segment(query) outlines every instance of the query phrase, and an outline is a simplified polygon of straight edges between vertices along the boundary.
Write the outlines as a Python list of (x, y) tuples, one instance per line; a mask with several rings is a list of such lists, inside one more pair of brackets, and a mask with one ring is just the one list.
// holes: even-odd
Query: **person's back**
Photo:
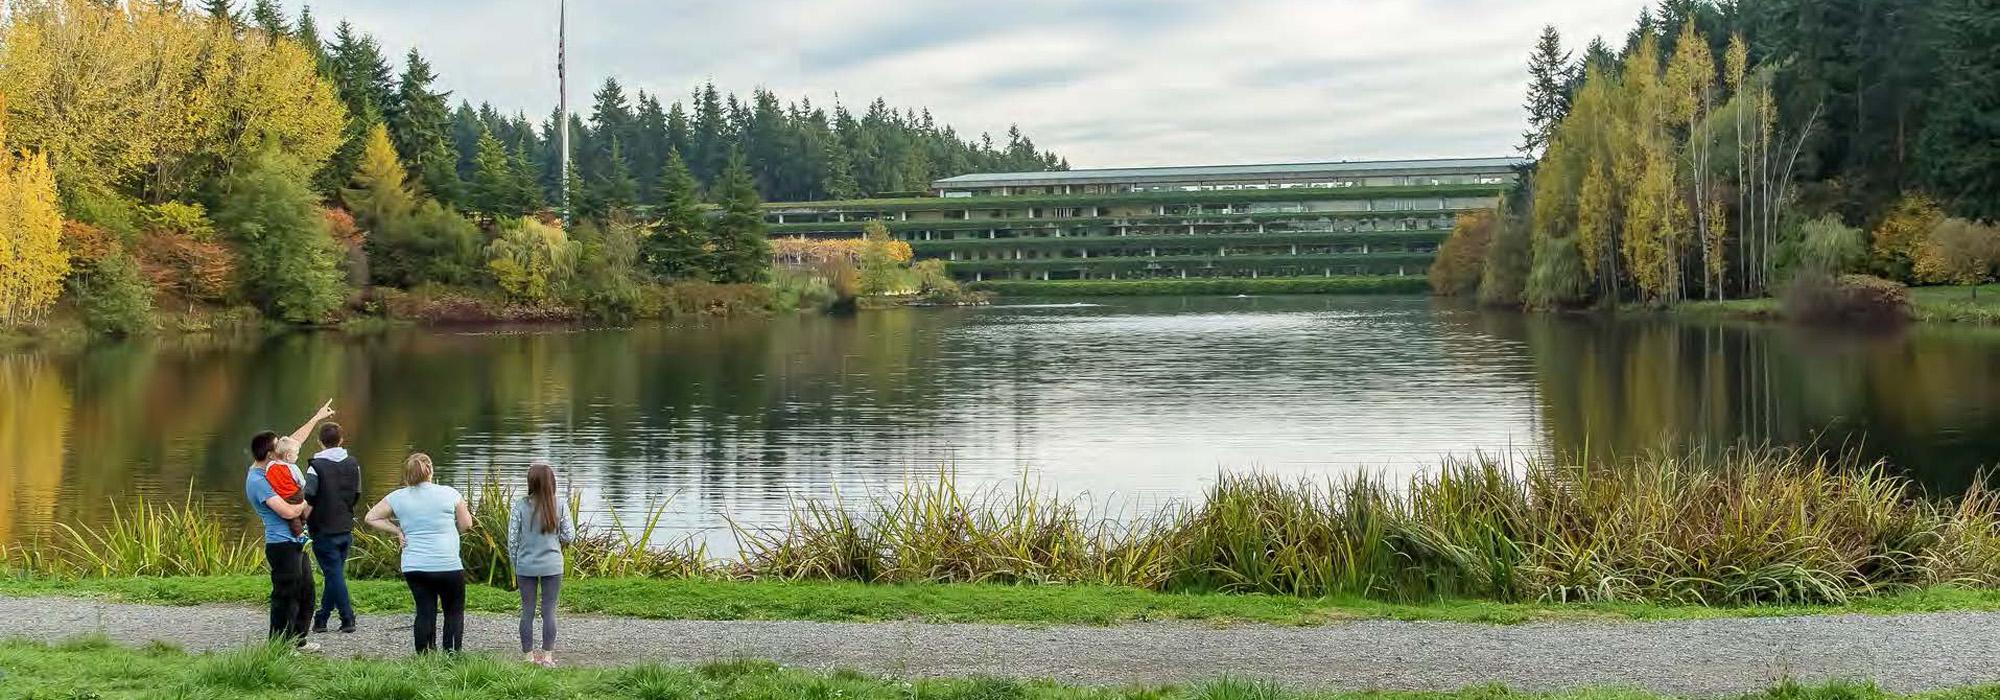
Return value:
[(359, 500), (360, 478), (360, 464), (343, 447), (331, 447), (315, 455), (308, 464), (318, 475), (318, 488), (310, 502), (313, 508), (307, 519), (311, 532), (315, 537), (351, 533), (354, 521), (354, 510)]
[(459, 551), (460, 543), (455, 510), (463, 498), (455, 489), (430, 482), (424, 482), (392, 492), (385, 500), (392, 509), (404, 535), (405, 540), (400, 569), (405, 572), (450, 572), (463, 570)]

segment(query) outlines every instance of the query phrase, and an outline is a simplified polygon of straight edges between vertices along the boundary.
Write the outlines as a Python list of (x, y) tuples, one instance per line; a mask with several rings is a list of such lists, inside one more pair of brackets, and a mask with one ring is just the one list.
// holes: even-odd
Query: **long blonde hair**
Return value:
[(404, 476), (404, 486), (415, 486), (433, 480), (433, 461), (426, 453), (412, 453), (406, 460)]

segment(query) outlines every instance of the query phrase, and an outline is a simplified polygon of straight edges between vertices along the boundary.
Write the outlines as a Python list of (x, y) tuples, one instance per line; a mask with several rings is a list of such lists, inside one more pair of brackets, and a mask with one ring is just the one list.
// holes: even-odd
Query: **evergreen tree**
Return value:
[(316, 22), (313, 17), (310, 5), (303, 7), (293, 33), (294, 38), (302, 45), (313, 58), (321, 76), (330, 76), (331, 70), (329, 55), (318, 31)]
[(852, 171), (852, 165), (844, 145), (836, 138), (828, 138), (823, 145), (822, 194), (825, 198), (835, 200), (851, 199), (860, 196), (860, 190)]
[(717, 182), (729, 156), (730, 145), (724, 132), (726, 126), (721, 99), (714, 85), (711, 81), (703, 85), (694, 95), (694, 122), (691, 136), (692, 152), (689, 166), (698, 180), (711, 185)]
[(658, 220), (651, 233), (642, 242), (642, 259), (647, 269), (661, 279), (703, 279), (710, 269), (707, 258), (705, 229), (707, 225), (697, 193), (698, 184), (680, 156), (670, 152), (660, 175), (654, 213)]
[(430, 66), (415, 49), (410, 49), (406, 59), (406, 67), (385, 119), (392, 141), (401, 160), (408, 168), (413, 180), (442, 202), (453, 203), (459, 198), (460, 184), (457, 174), (457, 157), (451, 141), (452, 128), (446, 92), (432, 92), (430, 87), (437, 77)]
[(720, 214), (709, 221), (710, 275), (716, 281), (726, 283), (751, 283), (763, 280), (770, 266), (770, 245), (766, 236), (762, 208), (754, 182), (740, 153), (732, 153), (725, 166), (722, 178), (716, 187), (715, 202), (720, 208)]
[(1550, 142), (1555, 129), (1569, 111), (1570, 53), (1563, 49), (1560, 34), (1554, 25), (1547, 25), (1544, 29), (1529, 59), (1529, 72), (1530, 80), (1525, 108), (1528, 114), (1529, 128), (1523, 135), (1523, 143), (1518, 149), (1524, 156), (1535, 157)]
[(272, 38), (287, 36), (291, 35), (291, 31), (281, 10), (274, 0), (254, 0), (250, 14), (252, 23)]
[(589, 199), (592, 208), (588, 212), (589, 218), (606, 222), (611, 218), (630, 209), (637, 201), (638, 185), (623, 154), (621, 145), (615, 137), (611, 142), (599, 175), (590, 189)]
[(391, 93), (390, 70), (373, 38), (357, 33), (349, 23), (343, 21), (337, 28), (328, 59), (331, 80), (348, 112), (349, 120), (343, 132), (343, 145), (330, 160), (318, 181), (322, 190), (332, 192), (345, 185), (361, 162), (369, 133), (375, 125), (382, 124)]
[(1941, 0), (1937, 6), (1938, 48), (1940, 84), (1931, 94), (1929, 114), (1922, 135), (1920, 154), (1931, 189), (1945, 200), (1947, 210), (1959, 217), (1992, 221), (2000, 219), (2000, 50), (2000, 11), (1991, 0)]
[(526, 200), (513, 159), (491, 132), (482, 129), (477, 142), (477, 154), (474, 174), (471, 180), (468, 202), (471, 210), (497, 218), (524, 216), (531, 210), (531, 203)]
[(234, 0), (203, 0), (201, 5), (203, 14), (212, 20), (222, 22), (234, 26), (242, 26), (242, 18), (235, 6)]

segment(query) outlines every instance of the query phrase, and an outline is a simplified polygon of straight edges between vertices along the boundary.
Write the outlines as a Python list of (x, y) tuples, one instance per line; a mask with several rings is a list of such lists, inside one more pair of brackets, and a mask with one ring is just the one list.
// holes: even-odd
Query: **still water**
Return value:
[(1451, 455), (1536, 453), (1556, 449), (1612, 450), (1747, 441), (1847, 446), (1892, 461), (1935, 491), (1962, 490), (1982, 466), (2000, 462), (2000, 330), (1921, 328), (1887, 336), (1813, 333), (1772, 325), (1574, 318), (1482, 312), (1415, 296), (1138, 299), (711, 321), (602, 330), (465, 332), (408, 330), (375, 337), (295, 336), (250, 343), (137, 342), (69, 354), (0, 354), (0, 542), (54, 523), (106, 518), (113, 503), (140, 497), (239, 506), (247, 437), (263, 428), (289, 431), (331, 396), (364, 469), (367, 502), (394, 486), (403, 456), (418, 449), (436, 457), (441, 482), (470, 487), (492, 475), (515, 481), (533, 459), (553, 462), (594, 521), (630, 523), (660, 499), (673, 498), (662, 538), (698, 537), (729, 550), (728, 522), (754, 527), (778, 522), (794, 498), (863, 496), (950, 470), (965, 484), (1007, 487), (1026, 481), (1127, 514), (1200, 493), (1220, 470), (1258, 470), (1291, 475), (1410, 474)]

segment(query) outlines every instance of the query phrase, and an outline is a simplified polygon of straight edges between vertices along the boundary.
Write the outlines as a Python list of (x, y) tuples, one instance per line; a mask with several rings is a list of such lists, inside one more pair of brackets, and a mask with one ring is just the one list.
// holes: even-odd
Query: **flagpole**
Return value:
[(558, 53), (559, 101), (560, 164), (559, 183), (562, 205), (562, 222), (565, 228), (569, 227), (571, 216), (570, 188), (571, 160), (569, 113), (567, 107), (566, 18), (566, 0), (559, 0), (559, 40)]

